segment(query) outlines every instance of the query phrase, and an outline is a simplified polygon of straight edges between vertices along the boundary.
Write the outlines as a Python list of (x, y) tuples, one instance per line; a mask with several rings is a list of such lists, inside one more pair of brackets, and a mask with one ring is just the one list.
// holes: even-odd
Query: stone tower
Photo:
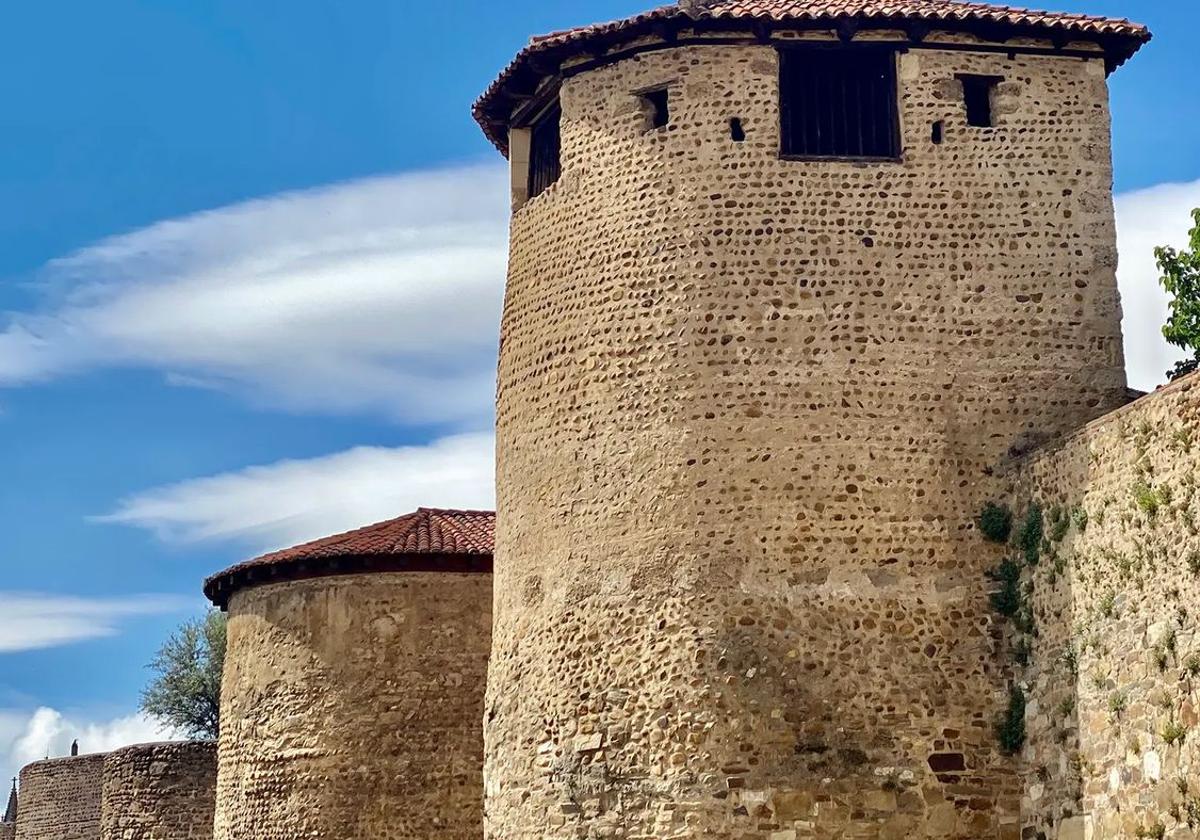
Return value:
[(1020, 780), (993, 735), (1009, 681), (986, 591), (993, 554), (982, 551), (972, 518), (994, 491), (991, 466), (1043, 438), (1076, 427), (1125, 400), (1106, 77), (1150, 37), (1130, 22), (936, 0), (719, 0), (685, 4), (532, 40), (476, 105), (476, 118), (512, 164), (514, 211), (498, 385), (495, 621), (485, 718), (487, 835), (492, 838), (1013, 838), (1019, 835)]
[(353, 840), (478, 840), (482, 830), (482, 740), (480, 728), (491, 630), (492, 512), (422, 509), (399, 518), (269, 554), (214, 575), (204, 584), (207, 597), (228, 613), (228, 642), (223, 675), (213, 838), (217, 840), (296, 840), (303, 837)]

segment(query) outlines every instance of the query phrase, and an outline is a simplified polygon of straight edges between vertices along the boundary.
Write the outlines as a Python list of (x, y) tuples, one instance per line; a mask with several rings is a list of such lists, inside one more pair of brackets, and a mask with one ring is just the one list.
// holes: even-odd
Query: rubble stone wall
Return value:
[(14, 840), (16, 833), (16, 827), (15, 823), (7, 822), (5, 823), (0, 823), (0, 840)]
[(105, 754), (92, 754), (36, 762), (23, 768), (20, 773), (20, 800), (16, 830), (16, 840), (100, 840), (101, 803)]
[(1035, 503), (1044, 511), (1046, 536), (1036, 565), (1025, 564), (1022, 583), (1028, 617), (1009, 632), (1013, 645), (1029, 663), (1017, 673), (1027, 693), (1024, 807), (1027, 837), (1102, 840), (1139, 837), (1193, 838), (1200, 827), (1200, 520), (1200, 381), (1193, 376), (1093, 424), (1030, 460), (1016, 476), (1013, 508), (1019, 525)]
[[(1009, 449), (1076, 428), (1122, 403), (1124, 382), (1112, 199), (1108, 101), (1103, 60), (922, 48), (898, 55), (903, 162), (800, 161), (779, 159), (778, 52), (768, 45), (679, 45), (581, 72), (562, 83), (562, 178), (514, 212), (498, 386), (498, 502), (495, 636), (486, 716), (488, 837), (515, 838), (1016, 838), (1020, 829), (1018, 764), (998, 751), (992, 722), (1008, 696), (998, 625), (980, 581), (993, 557), (978, 548), (974, 514), (1001, 484), (987, 472)], [(995, 96), (996, 128), (967, 125), (959, 73), (1004, 76)], [(638, 92), (667, 86), (670, 125), (651, 130)]]
[(109, 753), (104, 763), (101, 829), (101, 840), (211, 840), (213, 831), (216, 772), (216, 744), (209, 742), (147, 744), (129, 747)]
[(491, 574), (383, 573), (314, 579), (255, 587), (235, 594), (229, 605), (228, 645), (223, 684), (215, 838), (222, 840), (294, 840), (301, 837), (333, 837), (346, 840), (478, 840), (482, 833), (482, 732), (483, 698), (491, 631)]

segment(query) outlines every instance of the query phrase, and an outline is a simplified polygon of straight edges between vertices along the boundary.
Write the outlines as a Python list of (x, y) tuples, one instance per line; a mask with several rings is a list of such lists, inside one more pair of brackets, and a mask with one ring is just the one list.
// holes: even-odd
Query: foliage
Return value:
[(1082, 533), (1086, 531), (1088, 523), (1088, 513), (1084, 507), (1081, 505), (1076, 507), (1072, 510), (1071, 517), (1078, 531)]
[(145, 713), (193, 738), (215, 739), (219, 731), (220, 686), (226, 647), (226, 619), (222, 613), (212, 610), (205, 617), (186, 621), (164, 643), (148, 668), (156, 674), (142, 693), (141, 708)]
[(1170, 378), (1175, 379), (1194, 371), (1200, 363), (1200, 208), (1192, 212), (1194, 226), (1189, 234), (1189, 244), (1186, 250), (1180, 251), (1164, 246), (1155, 249), (1155, 256), (1161, 276), (1159, 282), (1171, 297), (1168, 320), (1163, 329), (1163, 335), (1170, 344), (1191, 352), (1193, 357), (1177, 364), (1176, 369), (1167, 373)]
[(1044, 518), (1041, 506), (1035, 503), (1030, 506), (1027, 512), (1017, 535), (1018, 546), (1022, 549), (1027, 565), (1036, 566), (1039, 560), (1039, 554), (1044, 532)]
[(989, 502), (984, 508), (979, 518), (980, 531), (988, 541), (1001, 544), (1007, 542), (1011, 531), (1012, 519), (1011, 511), (1006, 507)]
[(1150, 518), (1154, 518), (1166, 501), (1160, 492), (1156, 491), (1143, 481), (1138, 481), (1133, 488), (1133, 492), (1138, 508)]
[(991, 606), (999, 613), (1010, 618), (1018, 614), (1022, 605), (1020, 590), (1020, 567), (1010, 559), (1005, 559), (997, 568), (990, 573), (992, 578), (1000, 583), (1000, 589), (990, 595)]
[(1024, 691), (1015, 684), (1010, 690), (1009, 706), (998, 722), (996, 732), (1001, 749), (1006, 755), (1014, 755), (1021, 750), (1025, 742), (1026, 736), (1025, 718), (1026, 698)]
[(1123, 692), (1116, 692), (1110, 696), (1108, 705), (1110, 712), (1114, 718), (1119, 718), (1126, 709), (1128, 704), (1127, 695)]
[(1138, 838), (1150, 838), (1150, 840), (1163, 840), (1166, 834), (1166, 827), (1161, 821), (1157, 821), (1147, 827), (1137, 829), (1134, 835)]
[(1163, 741), (1170, 746), (1179, 745), (1183, 744), (1189, 731), (1187, 727), (1172, 720), (1163, 726), (1160, 735)]

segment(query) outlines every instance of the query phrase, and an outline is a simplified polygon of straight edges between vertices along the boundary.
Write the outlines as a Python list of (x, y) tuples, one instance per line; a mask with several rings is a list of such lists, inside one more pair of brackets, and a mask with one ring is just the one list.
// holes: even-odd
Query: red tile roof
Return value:
[(864, 27), (884, 27), (915, 24), (977, 33), (991, 41), (1018, 37), (1037, 37), (1060, 41), (1064, 38), (1096, 41), (1104, 48), (1110, 67), (1119, 66), (1152, 37), (1147, 27), (1126, 20), (1071, 13), (1040, 11), (960, 0), (684, 0), (622, 20), (589, 25), (533, 38), (474, 105), (474, 114), (486, 135), (507, 154), (508, 91), (517, 83), (528, 90), (528, 82), (554, 72), (564, 58), (584, 52), (601, 52), (621, 42), (648, 35), (661, 34), (683, 25), (701, 29), (752, 29), (766, 24), (805, 28), (816, 25), (828, 28), (844, 23)]
[(495, 516), (494, 512), (420, 508), (415, 512), (393, 519), (267, 554), (234, 566), (205, 580), (204, 593), (216, 606), (224, 608), (233, 593), (248, 586), (325, 576), (387, 571), (443, 571), (490, 572), (493, 551)]

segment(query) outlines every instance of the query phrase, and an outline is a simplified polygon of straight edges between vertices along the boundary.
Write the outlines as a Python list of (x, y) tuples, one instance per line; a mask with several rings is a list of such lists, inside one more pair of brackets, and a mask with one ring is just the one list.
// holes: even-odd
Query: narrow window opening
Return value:
[(528, 198), (532, 199), (547, 189), (559, 179), (561, 172), (560, 152), (561, 148), (561, 106), (556, 100), (535, 118), (530, 126), (530, 150), (528, 188)]
[(798, 47), (780, 49), (780, 69), (781, 154), (793, 157), (896, 159), (900, 157), (900, 147), (895, 49), (853, 46), (836, 48)]
[(640, 96), (643, 106), (643, 112), (646, 117), (646, 131), (666, 127), (670, 122), (669, 93), (666, 88), (644, 92)]
[(932, 124), (932, 129), (931, 138), (934, 145), (942, 145), (944, 138), (944, 121), (937, 121)]
[(737, 117), (732, 117), (729, 122), (730, 132), (731, 139), (735, 142), (740, 143), (744, 141), (746, 137), (745, 131), (741, 119)]
[(1003, 77), (962, 74), (958, 76), (963, 86), (965, 104), (968, 124), (977, 127), (993, 127), (994, 123), (992, 99), (994, 90), (999, 83), (1003, 81)]

